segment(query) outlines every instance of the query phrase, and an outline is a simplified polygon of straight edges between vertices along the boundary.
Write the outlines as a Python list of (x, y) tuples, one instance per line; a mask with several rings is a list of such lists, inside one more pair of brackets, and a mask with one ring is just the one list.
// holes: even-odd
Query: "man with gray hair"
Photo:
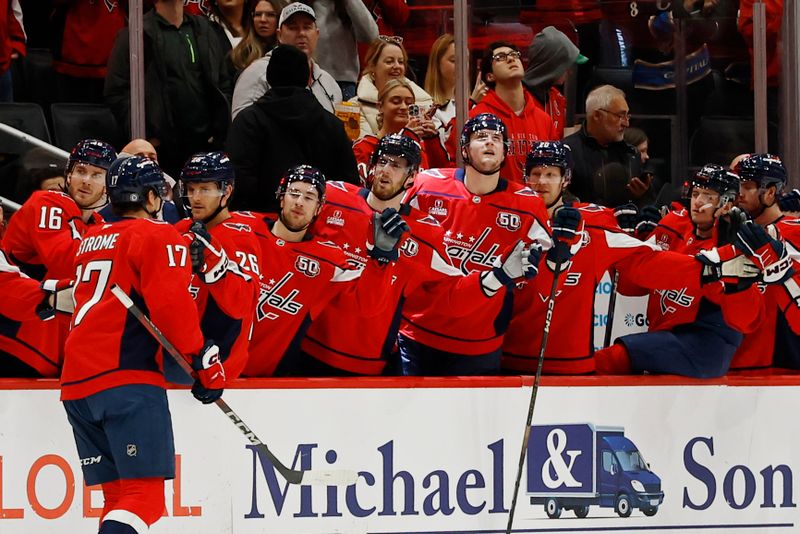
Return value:
[(637, 149), (623, 140), (624, 131), (629, 126), (630, 114), (624, 92), (610, 85), (603, 85), (592, 90), (586, 98), (586, 118), (580, 131), (564, 138), (563, 142), (571, 147), (575, 165), (569, 187), (570, 192), (584, 202), (598, 202), (611, 198), (629, 200), (641, 207), (654, 201), (649, 178), (641, 177), (641, 161)]

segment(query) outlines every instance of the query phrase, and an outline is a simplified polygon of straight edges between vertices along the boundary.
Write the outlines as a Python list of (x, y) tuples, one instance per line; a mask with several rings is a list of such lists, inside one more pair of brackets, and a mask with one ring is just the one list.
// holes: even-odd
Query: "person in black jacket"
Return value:
[(266, 71), (270, 90), (252, 105), (242, 110), (233, 121), (227, 141), (227, 150), (236, 169), (237, 191), (232, 202), (233, 209), (267, 212), (277, 212), (279, 204), (275, 194), (280, 179), (289, 168), (302, 164), (313, 165), (332, 181), (339, 180), (355, 184), (359, 183), (356, 163), (351, 143), (339, 118), (325, 110), (308, 88), (309, 73), (308, 58), (300, 49), (290, 45), (279, 45), (273, 51)]
[[(153, 10), (143, 16), (144, 49), (146, 138), (157, 148), (161, 167), (170, 174), (177, 176), (186, 160), (193, 154), (222, 148), (230, 122), (230, 100), (232, 93), (232, 82), (225, 70), (225, 55), (218, 37), (210, 22), (204, 17), (185, 14), (182, 0), (157, 0)], [(130, 132), (129, 34), (126, 27), (118, 35), (110, 57), (104, 91), (106, 102), (125, 131)]]
[[(586, 120), (580, 130), (564, 138), (563, 143), (570, 146), (575, 164), (568, 192), (585, 202), (602, 203), (614, 208), (617, 204), (608, 204), (610, 198), (632, 202), (640, 207), (655, 202), (650, 186), (650, 178), (641, 173), (641, 161), (637, 148), (623, 141), (624, 130), (629, 126), (630, 115), (624, 92), (610, 85), (603, 85), (592, 90), (586, 98)], [(624, 175), (622, 180), (618, 179), (620, 171)]]

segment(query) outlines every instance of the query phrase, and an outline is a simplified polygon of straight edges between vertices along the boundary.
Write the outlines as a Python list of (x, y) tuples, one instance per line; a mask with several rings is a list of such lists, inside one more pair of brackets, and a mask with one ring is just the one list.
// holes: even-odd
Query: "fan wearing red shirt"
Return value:
[(161, 517), (164, 509), (164, 480), (175, 476), (173, 435), (163, 372), (163, 353), (156, 339), (135, 319), (110, 291), (118, 285), (152, 320), (157, 327), (189, 361), (197, 376), (191, 393), (204, 404), (218, 400), (226, 383), (218, 348), (209, 340), (204, 341), (195, 305), (188, 290), (192, 274), (189, 249), (183, 237), (169, 224), (155, 220), (163, 207), (168, 186), (156, 162), (137, 156), (115, 161), (108, 173), (108, 194), (115, 214), (122, 220), (94, 228), (85, 236), (76, 256), (75, 310), (67, 343), (61, 383), (61, 397), (74, 434), (86, 485), (102, 484), (105, 501), (100, 521), (99, 534), (134, 534), (144, 532)]
[(259, 290), (261, 249), (250, 221), (255, 218), (247, 214), (231, 213), (228, 207), (230, 198), (234, 192), (234, 168), (227, 154), (220, 151), (193, 155), (183, 167), (180, 178), (182, 202), (191, 217), (180, 221), (175, 225), (178, 231), (193, 238), (191, 253), (193, 273), (190, 289), (198, 308), (202, 331), (217, 342), (228, 380), (238, 377), (247, 362), (249, 341)]
[[(74, 257), (83, 236), (92, 225), (103, 221), (95, 210), (106, 204), (105, 182), (106, 172), (116, 157), (114, 147), (102, 141), (87, 138), (81, 141), (72, 149), (68, 161), (64, 191), (36, 191), (10, 220), (3, 241), (3, 247), (9, 259), (31, 278), (41, 281), (46, 279), (65, 280), (74, 278)], [(38, 320), (17, 322), (0, 316), (0, 350), (15, 356), (42, 376), (51, 377), (58, 376), (63, 355), (63, 346), (69, 326), (69, 317), (59, 316), (45, 324)]]
[[(444, 248), (444, 230), (435, 218), (401, 203), (402, 196), (413, 184), (421, 160), (419, 143), (398, 133), (382, 137), (368, 169), (372, 187), (368, 189), (341, 182), (328, 182), (325, 206), (314, 227), (316, 233), (332, 240), (342, 247), (350, 263), (362, 267), (368, 262), (366, 239), (373, 233), (370, 226), (374, 213), (388, 208), (397, 209), (411, 230), (399, 241), (399, 260), (391, 265), (391, 284), (372, 288), (387, 303), (385, 312), (370, 318), (361, 313), (350, 295), (343, 294), (334, 299), (314, 321), (302, 343), (302, 349), (320, 362), (317, 371), (321, 375), (356, 375), (397, 374), (395, 343), (403, 304), (410, 294), (420, 291), (456, 316), (464, 316), (480, 308), (499, 293), (495, 275), (490, 271), (466, 276), (452, 265)], [(513, 285), (520, 278), (534, 276), (538, 260), (535, 251), (521, 247), (505, 261), (506, 270), (515, 275), (508, 280)]]
[(408, 228), (396, 211), (389, 209), (373, 216), (373, 239), (366, 256), (370, 258), (362, 270), (349, 263), (342, 249), (335, 243), (313, 233), (312, 226), (325, 201), (326, 183), (324, 175), (315, 167), (301, 165), (289, 169), (280, 182), (277, 193), (281, 206), (277, 221), (264, 217), (256, 231), (262, 250), (262, 279), (248, 362), (243, 374), (247, 376), (303, 376), (314, 373), (319, 363), (300, 351), (300, 343), (312, 321), (316, 319), (329, 302), (341, 293), (352, 295), (355, 308), (369, 318), (383, 311), (386, 301), (375, 297), (374, 288), (392, 284), (390, 264), (398, 259), (397, 245), (402, 235)]
[(498, 41), (490, 44), (484, 53), (481, 63), (481, 76), (489, 90), (484, 98), (470, 110), (470, 118), (485, 113), (493, 114), (503, 121), (508, 130), (509, 146), (502, 173), (505, 179), (519, 183), (523, 182), (526, 157), (535, 142), (560, 139), (559, 134), (550, 117), (536, 102), (529, 92), (525, 90), (522, 82), (524, 73), (520, 52), (513, 43)]

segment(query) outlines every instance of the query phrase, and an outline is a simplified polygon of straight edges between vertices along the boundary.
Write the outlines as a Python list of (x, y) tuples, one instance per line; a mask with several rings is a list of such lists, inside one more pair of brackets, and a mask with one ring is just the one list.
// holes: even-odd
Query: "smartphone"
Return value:
[(408, 109), (408, 113), (410, 118), (419, 118), (421, 114), (421, 111), (419, 105), (415, 104), (411, 104)]

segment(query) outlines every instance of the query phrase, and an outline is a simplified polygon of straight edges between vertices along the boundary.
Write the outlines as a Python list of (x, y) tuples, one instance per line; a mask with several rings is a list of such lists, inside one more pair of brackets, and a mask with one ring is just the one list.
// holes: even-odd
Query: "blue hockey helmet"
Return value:
[(158, 164), (150, 159), (139, 156), (132, 156), (115, 160), (109, 169), (106, 178), (106, 189), (111, 204), (145, 204), (148, 190), (153, 190), (160, 198), (164, 199), (168, 192), (168, 185)]
[(181, 182), (223, 182), (226, 184), (232, 184), (235, 179), (235, 174), (233, 165), (227, 153), (219, 151), (203, 153), (195, 154), (186, 162), (181, 171), (180, 178)]
[(418, 170), (421, 160), (421, 148), (419, 143), (415, 140), (407, 135), (397, 133), (384, 136), (379, 142), (378, 145), (372, 155), (370, 164), (373, 168), (382, 155), (392, 155), (404, 158), (407, 162), (409, 168), (412, 172)]
[(742, 181), (755, 181), (760, 187), (764, 188), (775, 185), (778, 193), (784, 188), (787, 182), (787, 172), (780, 158), (774, 155), (766, 153), (756, 153), (744, 157), (736, 166), (734, 170), (739, 176)]
[(525, 170), (525, 176), (527, 177), (533, 168), (547, 166), (552, 166), (560, 168), (566, 184), (569, 183), (573, 166), (573, 159), (570, 147), (560, 141), (541, 141), (535, 143), (526, 157)]
[(68, 160), (67, 172), (70, 173), (73, 167), (76, 163), (83, 163), (95, 166), (103, 169), (107, 171), (110, 167), (117, 157), (116, 150), (108, 143), (94, 139), (85, 139), (78, 142), (71, 151)]
[(722, 166), (715, 164), (707, 164), (702, 167), (688, 180), (684, 183), (684, 196), (690, 199), (693, 187), (700, 187), (713, 190), (719, 193), (723, 203), (732, 200), (738, 194), (739, 186), (739, 177), (735, 174)]
[(326, 178), (320, 170), (310, 165), (299, 165), (289, 168), (280, 181), (276, 192), (276, 196), (279, 200), (285, 195), (290, 184), (298, 181), (312, 184), (317, 190), (320, 202), (324, 202), (326, 186)]
[(460, 147), (463, 151), (469, 144), (472, 134), (478, 131), (485, 130), (495, 131), (502, 134), (505, 151), (507, 153), (509, 140), (507, 127), (502, 120), (495, 115), (490, 113), (481, 113), (470, 119), (465, 123), (460, 136)]

